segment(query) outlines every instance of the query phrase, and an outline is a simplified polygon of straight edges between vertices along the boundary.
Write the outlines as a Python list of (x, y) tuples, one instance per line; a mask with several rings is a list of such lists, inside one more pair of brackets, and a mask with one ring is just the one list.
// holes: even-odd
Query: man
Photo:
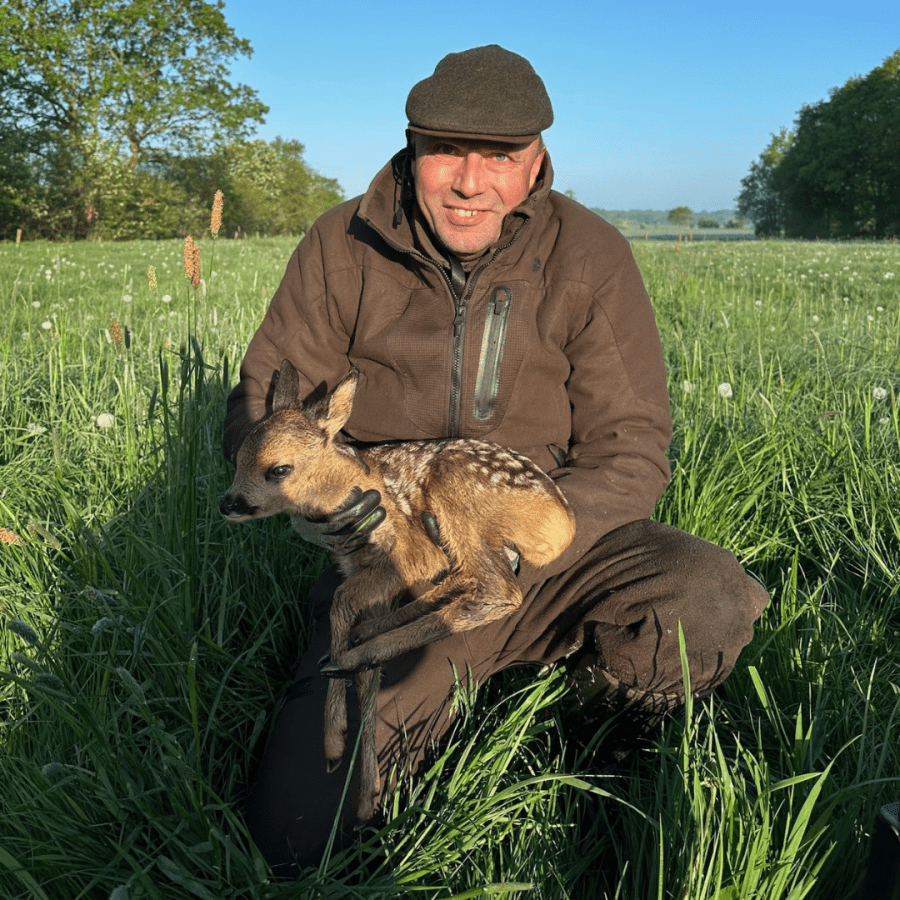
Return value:
[[(727, 551), (648, 518), (671, 477), (665, 455), (672, 431), (661, 348), (650, 304), (627, 241), (599, 217), (551, 189), (552, 168), (540, 134), (553, 122), (552, 108), (543, 83), (525, 59), (494, 45), (449, 55), (408, 95), (408, 145), (379, 173), (366, 193), (323, 214), (300, 244), (243, 361), (241, 380), (230, 396), (224, 446), (232, 461), (244, 433), (266, 414), (274, 376), (284, 358), (294, 363), (310, 396), (332, 388), (352, 366), (360, 371), (359, 389), (345, 433), (350, 440), (372, 442), (463, 436), (493, 441), (528, 455), (556, 480), (577, 517), (576, 541), (557, 561), (539, 572), (521, 565), (522, 608), (508, 618), (407, 654), (385, 667), (378, 711), (379, 762), (385, 779), (394, 764), (413, 772), (449, 722), (455, 679), (482, 681), (508, 666), (565, 661), (598, 691), (646, 711), (670, 708), (684, 699), (678, 640), (679, 624), (684, 632), (694, 691), (707, 694), (728, 675), (769, 597)], [(338, 578), (331, 568), (310, 592), (317, 629), (269, 739), (250, 803), (250, 831), (277, 874), (289, 874), (318, 860), (340, 801), (346, 771), (326, 775), (321, 726), (326, 683), (317, 666), (328, 650), (328, 606)], [(295, 522), (302, 535), (323, 546), (364, 538), (380, 522), (379, 498), (356, 491), (338, 514), (322, 522)], [(355, 804), (352, 789), (343, 816), (349, 824)]]

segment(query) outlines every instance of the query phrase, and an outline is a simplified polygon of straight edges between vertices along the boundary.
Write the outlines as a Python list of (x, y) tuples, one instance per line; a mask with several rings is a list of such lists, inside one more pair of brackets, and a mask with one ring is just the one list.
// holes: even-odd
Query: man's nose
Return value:
[(460, 161), (453, 187), (461, 195), (469, 197), (482, 193), (483, 189), (484, 167), (484, 159), (480, 153), (471, 152), (466, 154)]

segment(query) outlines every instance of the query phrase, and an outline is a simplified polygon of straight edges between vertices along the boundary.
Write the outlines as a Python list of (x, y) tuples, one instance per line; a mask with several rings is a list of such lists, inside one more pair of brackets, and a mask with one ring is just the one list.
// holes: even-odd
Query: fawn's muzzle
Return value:
[(227, 493), (220, 498), (219, 507), (222, 514), (230, 518), (241, 518), (253, 515), (257, 507), (250, 507), (242, 496), (232, 496)]

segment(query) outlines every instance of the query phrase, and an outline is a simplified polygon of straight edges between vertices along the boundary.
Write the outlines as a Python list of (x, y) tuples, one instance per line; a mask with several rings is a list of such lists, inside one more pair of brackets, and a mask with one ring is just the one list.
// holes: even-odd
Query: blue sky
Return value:
[(556, 189), (571, 189), (583, 204), (611, 209), (690, 207), (696, 211), (732, 208), (743, 176), (780, 126), (791, 126), (801, 105), (827, 99), (829, 90), (871, 70), (900, 47), (900, 3), (873, 1), (702, 3), (544, 0), (420, 3), (300, 0), (226, 0), (225, 17), (237, 34), (253, 43), (253, 57), (233, 64), (231, 77), (256, 89), (271, 111), (257, 136), (300, 140), (308, 163), (320, 173), (338, 179), (349, 197), (363, 192), (376, 171), (404, 142), (406, 96), (414, 83), (430, 74), (444, 54), (494, 42), (527, 57), (545, 82), (555, 110), (555, 124), (544, 134), (554, 162)]

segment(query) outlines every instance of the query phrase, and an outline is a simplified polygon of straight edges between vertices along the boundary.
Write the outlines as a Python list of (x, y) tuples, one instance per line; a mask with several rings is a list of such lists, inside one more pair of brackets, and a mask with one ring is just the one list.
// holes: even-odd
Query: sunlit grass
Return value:
[(669, 371), (674, 418), (673, 481), (657, 516), (733, 550), (772, 592), (773, 600), (732, 677), (712, 699), (691, 707), (611, 778), (566, 744), (557, 715), (569, 696), (563, 673), (512, 672), (488, 685), (467, 712), (428, 776), (393, 801), (385, 831), (294, 885), (271, 883), (241, 818), (247, 776), (272, 707), (301, 650), (305, 626), (303, 597), (323, 560), (305, 552), (279, 520), (236, 529), (219, 517), (215, 500), (231, 479), (219, 447), (224, 400), (244, 349), (282, 275), (293, 240), (201, 241), (203, 284), (194, 290), (184, 278), (181, 242), (65, 245), (0, 245), (0, 300), (7, 324), (0, 338), (0, 783), (0, 896), (14, 898), (158, 898), (379, 897), (702, 898), (845, 897), (860, 889), (875, 810), (900, 794), (900, 750), (891, 733), (900, 709), (900, 520), (895, 497), (900, 478), (900, 256), (893, 244), (634, 243), (657, 314)]

